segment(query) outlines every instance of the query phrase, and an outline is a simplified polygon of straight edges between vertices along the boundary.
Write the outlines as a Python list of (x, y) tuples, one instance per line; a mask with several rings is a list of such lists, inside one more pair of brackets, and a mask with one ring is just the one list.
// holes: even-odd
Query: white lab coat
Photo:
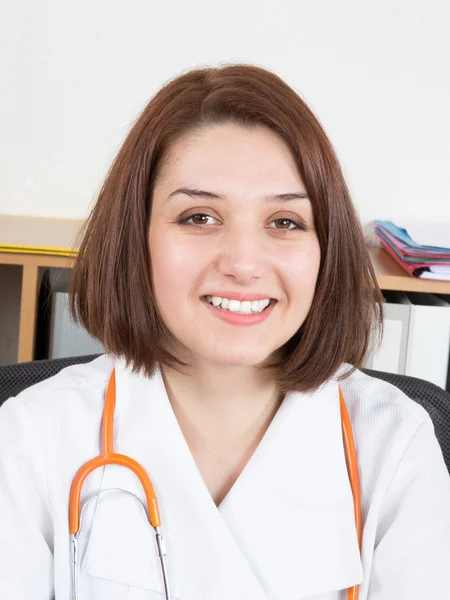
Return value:
[[(359, 600), (417, 600), (450, 598), (450, 479), (427, 412), (392, 385), (357, 371), (341, 385), (353, 427), (361, 477), (363, 524), (362, 559), (358, 551), (352, 500), (342, 440), (338, 388), (334, 377), (313, 394), (288, 393), (253, 457), (219, 507), (215, 505), (201, 477), (172, 410), (160, 371), (151, 379), (131, 373), (124, 360), (105, 355), (88, 364), (72, 366), (7, 401), (0, 410), (0, 600), (69, 600), (68, 494), (74, 474), (84, 462), (99, 453), (99, 435), (105, 388), (114, 365), (116, 369), (117, 400), (115, 422), (115, 451), (130, 455), (142, 464), (151, 477), (158, 498), (174, 600), (347, 600), (347, 588), (360, 583)], [(80, 600), (163, 600), (163, 587), (153, 531), (137, 501), (129, 494), (111, 491), (88, 503), (81, 538)], [(98, 470), (88, 479), (82, 497), (84, 503), (101, 489), (120, 488), (145, 498), (135, 476), (123, 467), (110, 466)]]

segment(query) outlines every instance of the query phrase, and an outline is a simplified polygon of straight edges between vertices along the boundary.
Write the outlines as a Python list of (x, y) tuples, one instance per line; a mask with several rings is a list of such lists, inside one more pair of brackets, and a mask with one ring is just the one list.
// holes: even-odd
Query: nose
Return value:
[(269, 266), (270, 258), (264, 240), (264, 233), (252, 230), (247, 223), (242, 222), (231, 231), (230, 229), (222, 238), (219, 245), (216, 260), (216, 265), (221, 274), (225, 277), (232, 279), (241, 284), (264, 277)]

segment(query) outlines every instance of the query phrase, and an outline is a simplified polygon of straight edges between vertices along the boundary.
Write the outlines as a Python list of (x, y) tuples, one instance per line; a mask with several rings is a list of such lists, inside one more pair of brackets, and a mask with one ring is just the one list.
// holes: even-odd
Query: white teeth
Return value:
[(243, 311), (243, 304), (245, 303), (235, 300), (230, 300), (228, 308), (229, 311), (236, 312), (240, 311), (241, 307), (241, 303), (242, 305), (242, 313)]
[(249, 301), (245, 301), (231, 300), (224, 298), (213, 296), (206, 296), (208, 302), (217, 307), (228, 310), (232, 312), (236, 312), (244, 314), (250, 314), (263, 311), (268, 306), (270, 302), (269, 298), (263, 300)]

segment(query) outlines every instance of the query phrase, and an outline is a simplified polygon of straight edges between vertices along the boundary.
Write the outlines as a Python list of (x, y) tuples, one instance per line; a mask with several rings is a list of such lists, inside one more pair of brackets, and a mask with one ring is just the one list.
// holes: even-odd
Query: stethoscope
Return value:
[[(70, 571), (71, 583), (71, 600), (78, 600), (78, 539), (82, 517), (88, 503), (100, 494), (94, 495), (80, 511), (80, 502), (82, 486), (89, 475), (98, 468), (111, 464), (119, 465), (129, 468), (138, 477), (145, 492), (147, 507), (146, 514), (155, 532), (157, 548), (160, 561), (164, 586), (165, 600), (171, 600), (171, 594), (169, 585), (165, 545), (160, 528), (161, 524), (157, 500), (152, 483), (145, 469), (135, 460), (125, 455), (114, 453), (114, 416), (116, 400), (115, 370), (113, 370), (108, 383), (102, 418), (101, 437), (101, 454), (86, 462), (77, 472), (72, 482), (69, 499), (69, 526), (71, 558), (71, 567)], [(339, 386), (341, 421), (347, 467), (353, 496), (355, 521), (359, 547), (361, 550), (361, 513), (360, 486), (356, 452), (351, 424), (341, 388)], [(347, 600), (358, 600), (358, 585), (348, 589)], [(101, 493), (111, 490), (105, 490)]]

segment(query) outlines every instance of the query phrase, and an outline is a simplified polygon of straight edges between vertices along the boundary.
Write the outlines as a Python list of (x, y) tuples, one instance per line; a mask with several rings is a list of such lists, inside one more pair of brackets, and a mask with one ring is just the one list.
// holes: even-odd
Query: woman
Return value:
[[(70, 555), (67, 518), (70, 484), (83, 463), (99, 454), (101, 418), (107, 386), (114, 368), (116, 387), (114, 451), (136, 459), (151, 477), (159, 504), (172, 598), (180, 600), (347, 599), (348, 589), (359, 587), (359, 600), (409, 600), (447, 597), (450, 589), (450, 480), (428, 413), (393, 386), (360, 372), (373, 324), (381, 326), (382, 300), (356, 215), (334, 151), (316, 118), (296, 93), (276, 75), (253, 65), (195, 69), (167, 83), (153, 98), (134, 125), (115, 160), (84, 230), (72, 283), (71, 309), (75, 318), (106, 347), (107, 353), (88, 364), (69, 367), (6, 402), (0, 411), (0, 596), (9, 600), (62, 600), (70, 598)], [(87, 479), (82, 493), (83, 523), (79, 539), (78, 598), (85, 600), (140, 600), (166, 597), (152, 526), (132, 494), (145, 501), (140, 482), (128, 469), (112, 465), (98, 469)], [(354, 434), (361, 484), (362, 536), (360, 553), (342, 433), (339, 388), (343, 393)]]

